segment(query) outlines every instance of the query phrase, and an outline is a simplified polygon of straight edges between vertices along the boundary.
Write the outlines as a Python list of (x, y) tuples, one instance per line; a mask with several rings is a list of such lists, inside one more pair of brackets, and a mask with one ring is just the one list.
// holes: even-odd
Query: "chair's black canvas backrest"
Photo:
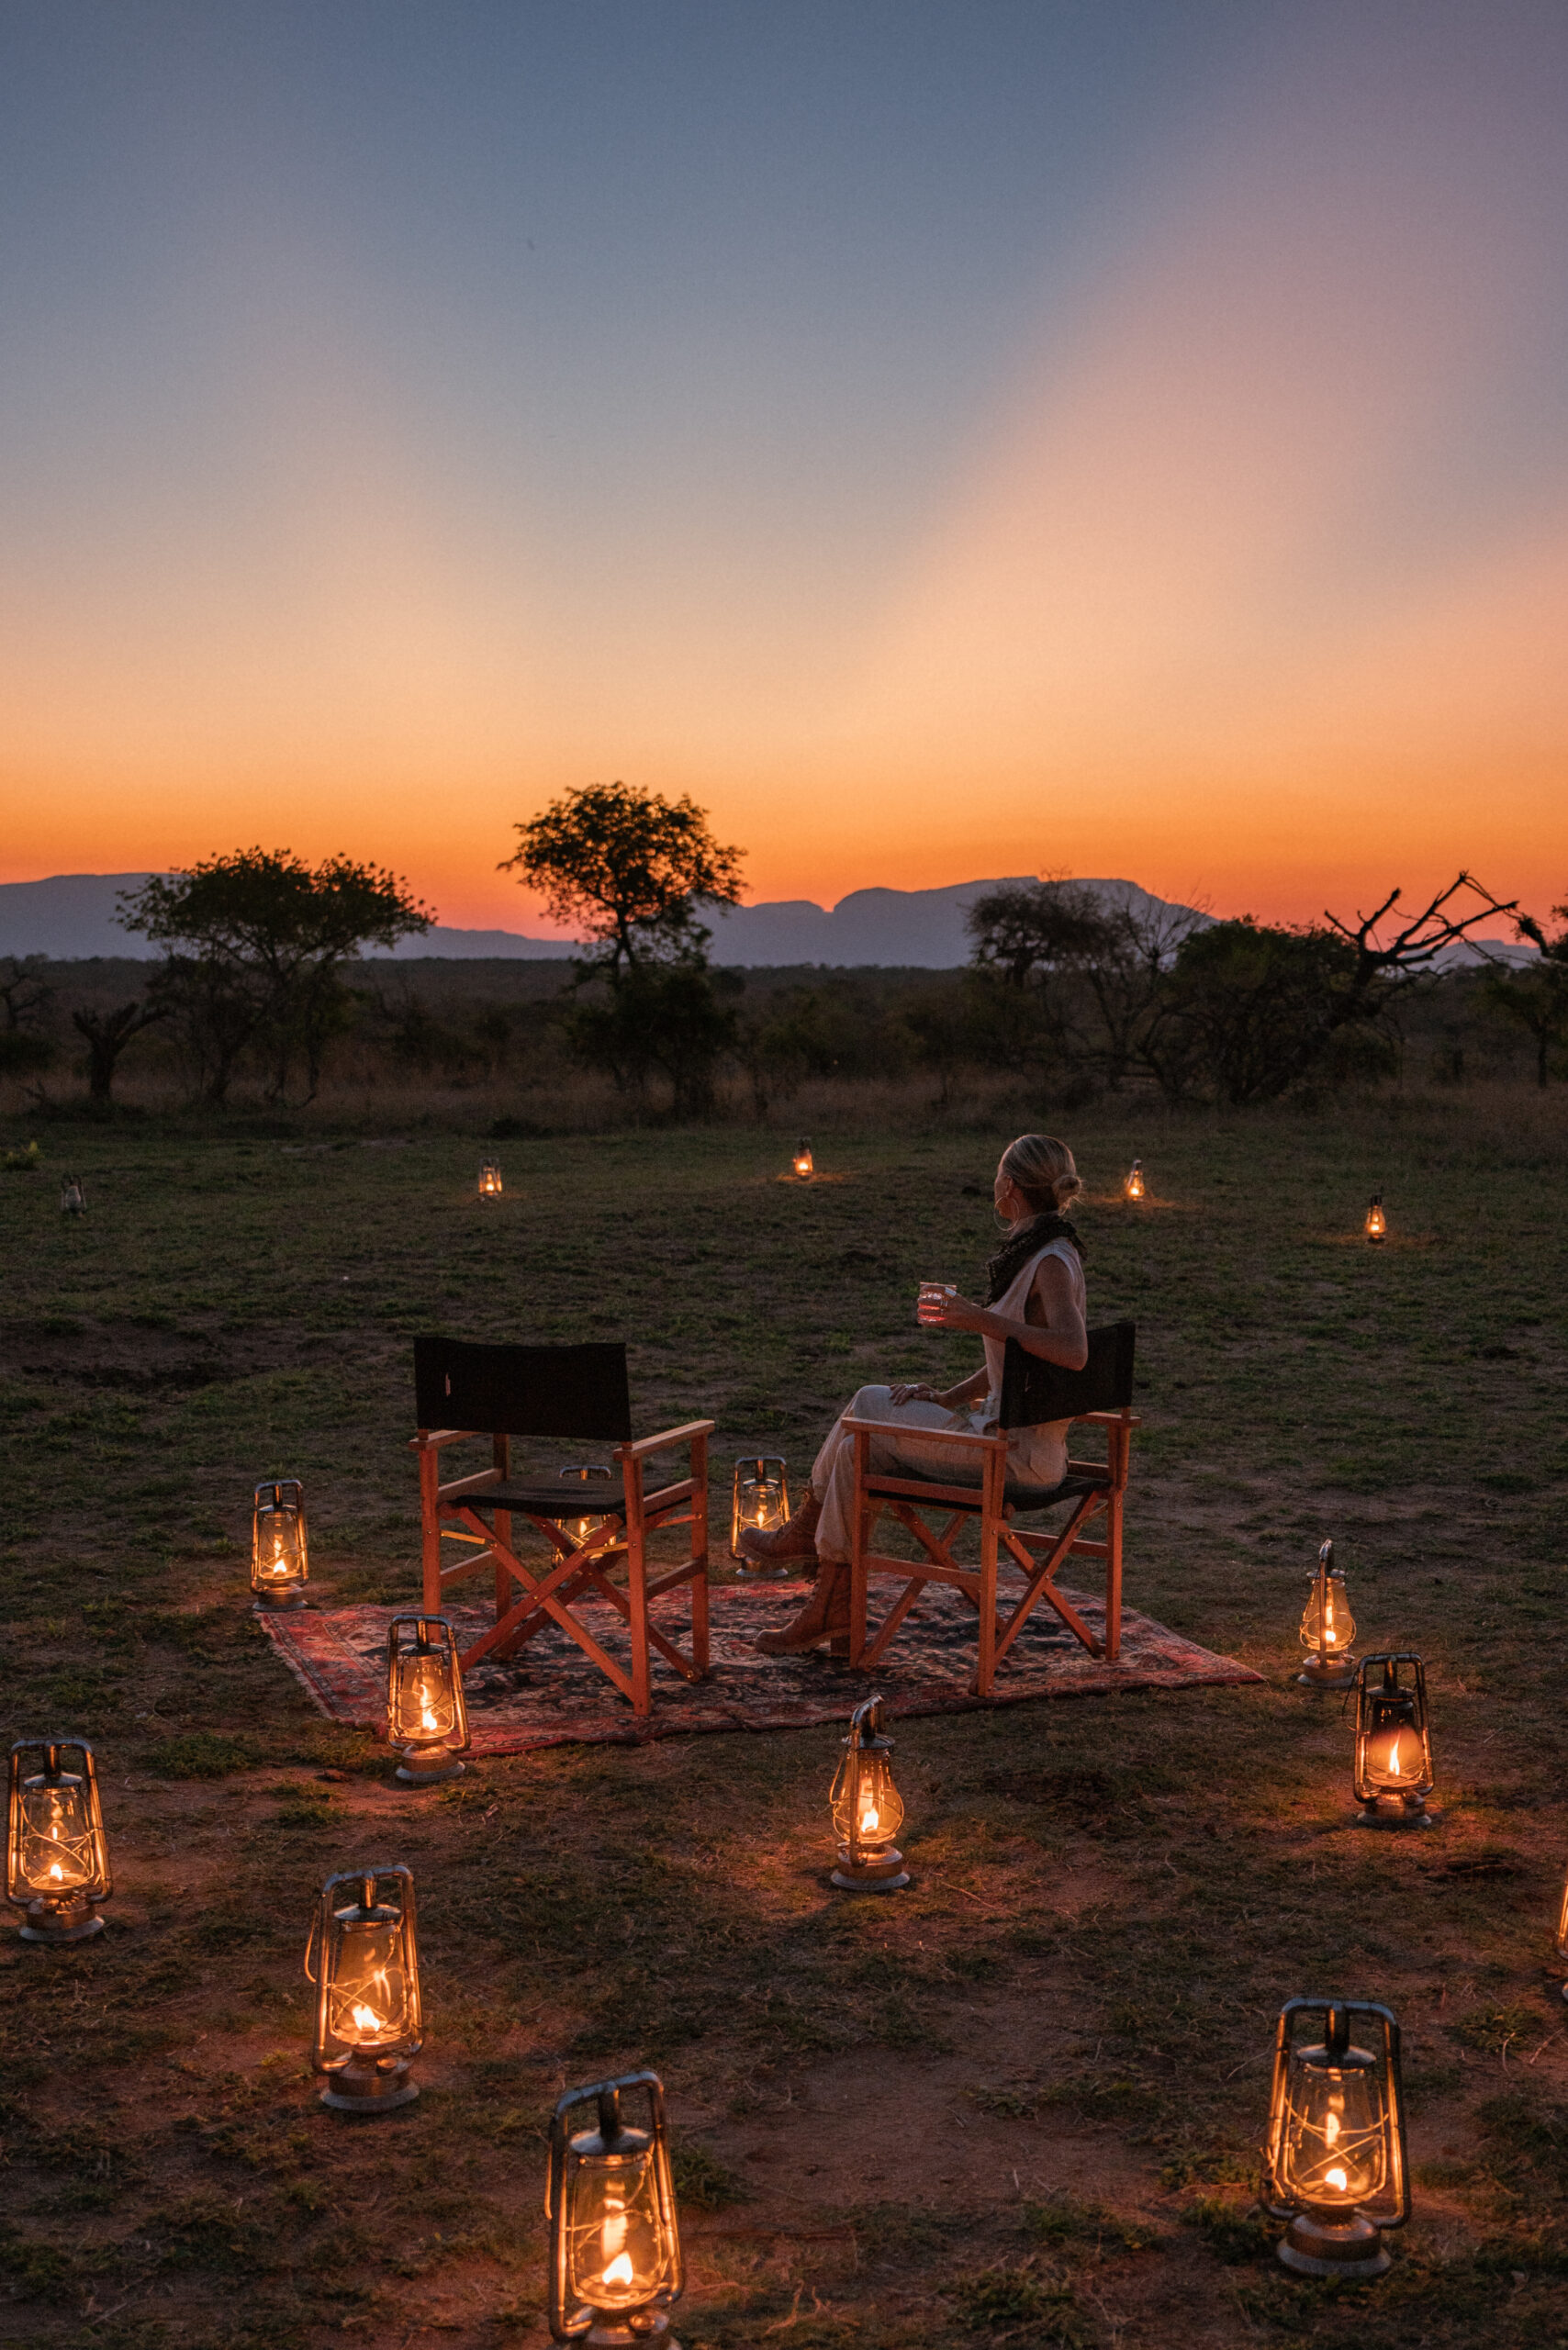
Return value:
[(632, 1436), (625, 1346), (617, 1342), (557, 1345), (483, 1344), (425, 1335), (415, 1339), (417, 1424), (421, 1429), (447, 1428), (550, 1438), (599, 1438), (628, 1441)]
[(1017, 1340), (1006, 1342), (1000, 1417), (1002, 1427), (1010, 1428), (1063, 1420), (1092, 1411), (1120, 1410), (1131, 1403), (1137, 1324), (1131, 1321), (1121, 1321), (1088, 1332), (1089, 1358), (1081, 1371), (1068, 1371), (1026, 1352)]

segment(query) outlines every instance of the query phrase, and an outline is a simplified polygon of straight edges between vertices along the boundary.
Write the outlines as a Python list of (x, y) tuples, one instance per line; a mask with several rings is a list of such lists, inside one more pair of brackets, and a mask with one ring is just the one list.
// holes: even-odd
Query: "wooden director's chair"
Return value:
[[(931, 1471), (871, 1469), (869, 1448), (878, 1436), (896, 1440), (908, 1457), (913, 1432), (906, 1427), (845, 1416), (856, 1448), (852, 1524), (850, 1657), (868, 1670), (878, 1663), (928, 1582), (960, 1589), (979, 1613), (979, 1639), (974, 1694), (991, 1695), (996, 1673), (1036, 1605), (1044, 1599), (1092, 1657), (1116, 1662), (1120, 1648), (1123, 1511), (1133, 1428), (1139, 1423), (1129, 1408), (1137, 1325), (1122, 1322), (1090, 1332), (1088, 1362), (1071, 1372), (1028, 1354), (1016, 1340), (1007, 1342), (999, 1428), (994, 1435), (958, 1433), (934, 1438)], [(1068, 1419), (1091, 1422), (1106, 1429), (1108, 1457), (1103, 1464), (1070, 1459), (1067, 1475), (1052, 1488), (1008, 1481), (1007, 1429)], [(1099, 1640), (1054, 1580), (1063, 1562), (1075, 1554), (1104, 1561), (1104, 1635)], [(886, 1509), (913, 1536), (925, 1556), (913, 1562), (871, 1548), (878, 1516)], [(1073, 1505), (1065, 1527), (1056, 1533), (1025, 1531), (1011, 1523), (1015, 1512), (1036, 1513), (1064, 1503)], [(873, 1577), (901, 1580), (904, 1586), (876, 1627), (868, 1627), (868, 1592)], [(979, 1567), (961, 1566), (953, 1551), (954, 1538), (971, 1518), (979, 1520)], [(1003, 1561), (1025, 1577), (1004, 1622), (998, 1617), (999, 1567)], [(944, 1458), (980, 1476), (978, 1484), (946, 1482), (940, 1464)], [(939, 1529), (925, 1519), (931, 1510), (946, 1516)], [(1104, 1524), (1096, 1535), (1088, 1530), (1103, 1514)]]
[[(650, 1648), (689, 1682), (705, 1677), (709, 1665), (707, 1442), (715, 1423), (701, 1419), (633, 1441), (623, 1344), (495, 1345), (421, 1336), (414, 1344), (419, 1433), (409, 1441), (418, 1457), (420, 1483), (424, 1609), (439, 1613), (449, 1589), (494, 1564), (495, 1621), (459, 1658), (465, 1671), (486, 1656), (510, 1657), (551, 1622), (566, 1632), (643, 1717), (651, 1709)], [(511, 1437), (612, 1440), (617, 1473), (613, 1483), (512, 1483), (509, 1445)], [(574, 1608), (589, 1595), (618, 1610), (630, 1635), (630, 1671), (611, 1656)], [(689, 1657), (650, 1620), (652, 1601), (688, 1583), (691, 1599), (691, 1644)], [(491, 1437), (492, 1466), (443, 1483), (440, 1480), (440, 1451), (476, 1434)], [(657, 1528), (685, 1524), (692, 1527), (690, 1556), (650, 1574), (645, 1539)], [(689, 1447), (689, 1475), (649, 1492), (644, 1480), (648, 1457), (678, 1447)], [(523, 1516), (544, 1539), (552, 1557), (531, 1567), (513, 1550), (513, 1517)], [(577, 1544), (563, 1531), (563, 1522), (590, 1516), (599, 1523)], [(466, 1542), (469, 1553), (451, 1566), (442, 1565), (442, 1536)], [(623, 1551), (628, 1568), (624, 1589), (608, 1580), (610, 1556)]]

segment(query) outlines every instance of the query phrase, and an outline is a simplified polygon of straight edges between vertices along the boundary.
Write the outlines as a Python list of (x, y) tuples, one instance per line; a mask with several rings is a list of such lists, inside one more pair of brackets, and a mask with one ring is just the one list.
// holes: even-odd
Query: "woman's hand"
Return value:
[(955, 1294), (943, 1294), (927, 1303), (922, 1316), (924, 1326), (971, 1332), (983, 1332), (991, 1319), (988, 1310)]
[(891, 1404), (898, 1406), (913, 1402), (937, 1402), (941, 1400), (935, 1390), (925, 1382), (894, 1384), (889, 1389)]

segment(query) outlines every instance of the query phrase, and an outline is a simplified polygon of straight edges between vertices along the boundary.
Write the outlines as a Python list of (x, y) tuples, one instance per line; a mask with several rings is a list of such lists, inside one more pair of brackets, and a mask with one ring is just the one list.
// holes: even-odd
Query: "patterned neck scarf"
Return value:
[(1068, 1238), (1082, 1260), (1085, 1252), (1079, 1234), (1071, 1221), (1054, 1211), (1041, 1213), (1006, 1238), (999, 1251), (987, 1261), (989, 1286), (985, 1304), (992, 1306), (1003, 1295), (1030, 1258), (1055, 1238)]

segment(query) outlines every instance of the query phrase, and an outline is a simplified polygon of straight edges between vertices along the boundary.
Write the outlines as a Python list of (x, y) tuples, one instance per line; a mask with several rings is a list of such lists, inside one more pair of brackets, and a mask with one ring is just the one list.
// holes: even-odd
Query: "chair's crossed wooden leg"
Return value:
[(1001, 1663), (1039, 1600), (1045, 1598), (1090, 1654), (1099, 1660), (1106, 1654), (1106, 1643), (1096, 1639), (1086, 1621), (1056, 1587), (1054, 1579), (1087, 1520), (1104, 1504), (1104, 1493), (1097, 1492), (1081, 1497), (1065, 1528), (1053, 1540), (1043, 1559), (1027, 1545), (1023, 1538), (1005, 1528), (1002, 1538), (1029, 1581), (1002, 1631), (996, 1648), (995, 1662)]

